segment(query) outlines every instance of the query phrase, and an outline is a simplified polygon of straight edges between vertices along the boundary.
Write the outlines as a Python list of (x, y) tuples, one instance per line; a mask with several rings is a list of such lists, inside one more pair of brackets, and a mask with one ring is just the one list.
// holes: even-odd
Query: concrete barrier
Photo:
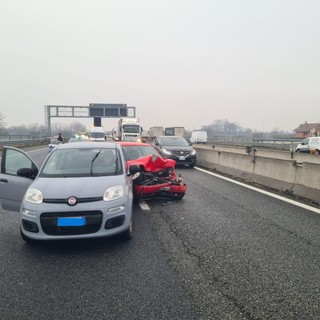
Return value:
[[(272, 157), (262, 156), (259, 149), (255, 155), (236, 152), (231, 149), (224, 151), (201, 146), (194, 146), (197, 152), (197, 165), (206, 168), (235, 177), (240, 178), (248, 182), (259, 184), (267, 188), (284, 192), (293, 196), (304, 198), (320, 204), (320, 157), (309, 155), (309, 158), (302, 155), (304, 161), (293, 159), (284, 159), (284, 154), (279, 158), (274, 158), (275, 154)], [(290, 153), (287, 153), (287, 157), (290, 157)], [(311, 162), (307, 162), (308, 158)]]

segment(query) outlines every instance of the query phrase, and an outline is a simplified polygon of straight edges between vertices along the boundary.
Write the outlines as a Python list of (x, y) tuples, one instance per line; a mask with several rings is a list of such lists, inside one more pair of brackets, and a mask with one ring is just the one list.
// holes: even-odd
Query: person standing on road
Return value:
[(57, 140), (62, 143), (63, 141), (64, 143), (64, 138), (63, 138), (61, 133), (59, 133)]

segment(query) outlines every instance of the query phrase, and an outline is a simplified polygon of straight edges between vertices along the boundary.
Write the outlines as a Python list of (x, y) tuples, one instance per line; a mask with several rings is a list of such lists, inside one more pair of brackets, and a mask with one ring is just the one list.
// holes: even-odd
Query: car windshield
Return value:
[(167, 138), (162, 138), (162, 145), (167, 146), (177, 146), (184, 147), (189, 146), (189, 143), (182, 137), (165, 137)]
[(159, 153), (151, 146), (141, 146), (133, 145), (131, 146), (124, 146), (122, 147), (127, 161), (132, 160), (139, 159), (137, 158), (144, 157), (150, 155), (159, 155)]
[(90, 140), (88, 136), (83, 136), (85, 135), (80, 136), (80, 135), (78, 136), (73, 136), (68, 140), (69, 144), (71, 142), (81, 142)]
[(91, 137), (92, 138), (104, 138), (105, 134), (104, 132), (92, 132), (90, 133)]
[(98, 148), (72, 148), (68, 149), (55, 149), (50, 155), (44, 165), (39, 175), (43, 177), (74, 177), (97, 176), (106, 176), (122, 174), (123, 170), (119, 153), (116, 149)]
[(124, 125), (123, 126), (123, 132), (130, 133), (140, 133), (140, 126), (135, 124), (126, 124)]
[(137, 136), (126, 136), (122, 138), (122, 141), (137, 142), (138, 139)]

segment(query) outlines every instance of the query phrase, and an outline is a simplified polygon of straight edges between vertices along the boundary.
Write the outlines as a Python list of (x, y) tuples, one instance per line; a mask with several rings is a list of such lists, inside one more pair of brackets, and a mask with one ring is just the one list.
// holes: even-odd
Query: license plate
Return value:
[(65, 217), (59, 217), (57, 221), (57, 226), (61, 227), (74, 226), (82, 226), (86, 225), (86, 218), (84, 217), (69, 217), (63, 218)]
[(179, 160), (185, 160), (185, 156), (181, 156), (180, 155)]
[(160, 191), (170, 191), (171, 188), (169, 187), (163, 187), (158, 190)]

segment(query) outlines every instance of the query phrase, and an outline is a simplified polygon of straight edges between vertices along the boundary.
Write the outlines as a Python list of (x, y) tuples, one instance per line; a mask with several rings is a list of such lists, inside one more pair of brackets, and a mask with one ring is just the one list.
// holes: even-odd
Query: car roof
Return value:
[(116, 143), (119, 144), (122, 146), (149, 146), (151, 145), (147, 143), (137, 142), (123, 141), (120, 141)]
[(168, 135), (163, 135), (165, 136), (160, 136), (157, 138), (181, 138), (186, 139), (182, 136), (178, 136)]
[(81, 142), (75, 142), (71, 143), (59, 144), (58, 147), (60, 149), (65, 149), (78, 148), (82, 149), (91, 148), (113, 148), (113, 149), (117, 148), (117, 144), (113, 142), (105, 142), (87, 141), (83, 141)]

